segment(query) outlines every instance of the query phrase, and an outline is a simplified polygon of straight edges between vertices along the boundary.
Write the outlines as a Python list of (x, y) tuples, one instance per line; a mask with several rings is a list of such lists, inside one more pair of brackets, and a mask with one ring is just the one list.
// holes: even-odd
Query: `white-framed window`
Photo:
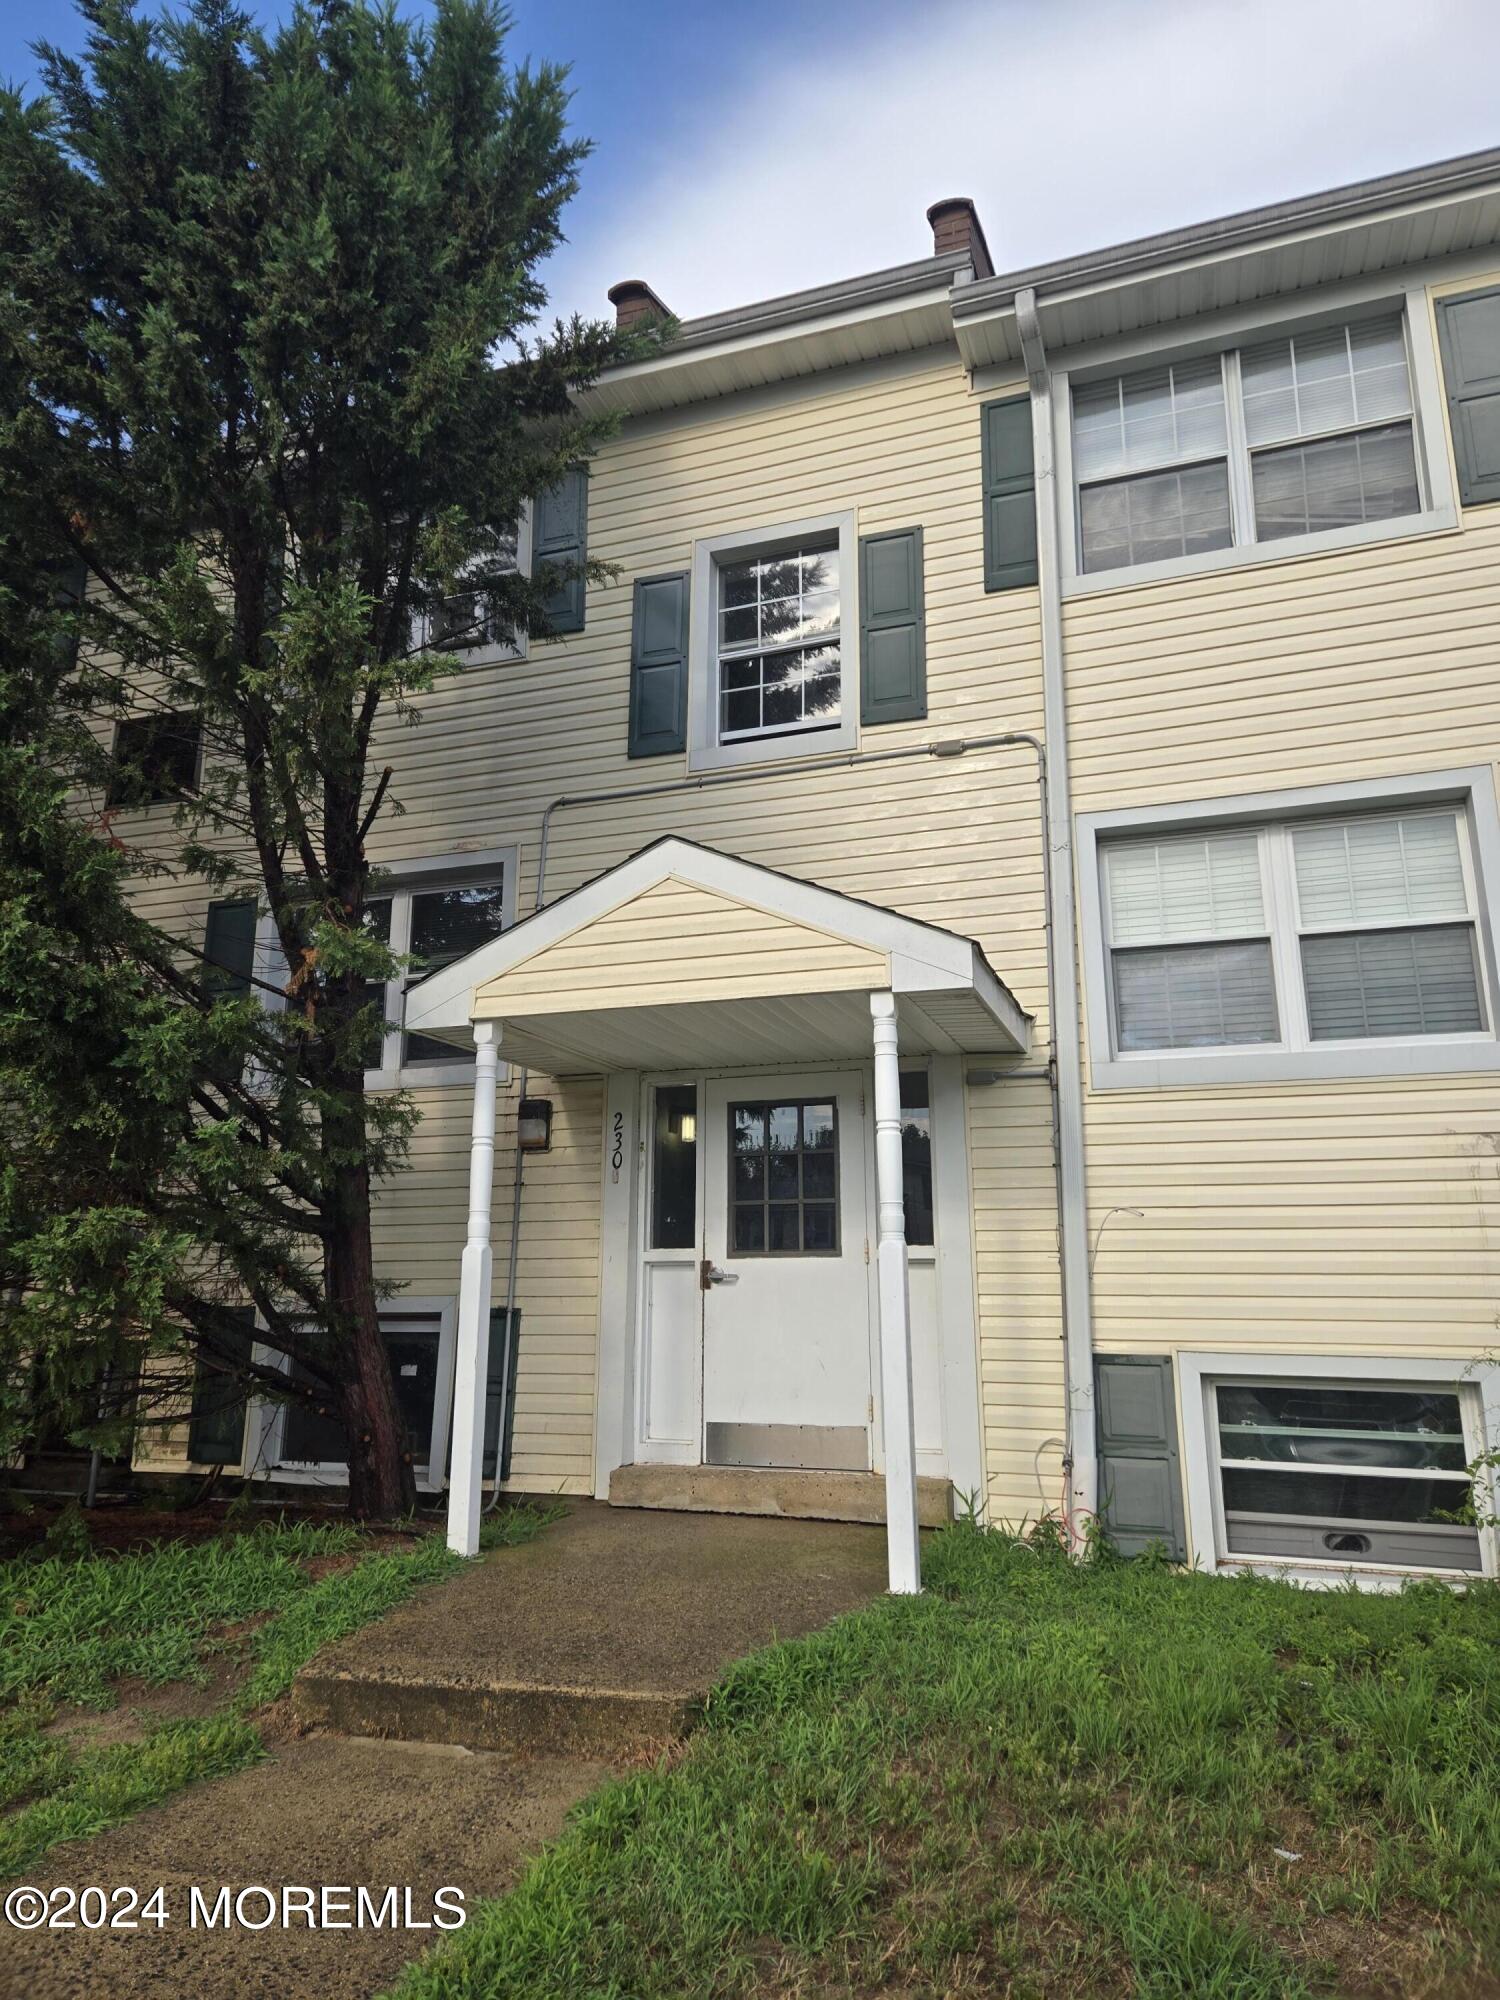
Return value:
[(858, 695), (857, 677), (856, 538), (852, 511), (707, 539), (695, 544), (690, 625), (689, 733), (691, 769), (816, 754), (853, 746), (857, 739)]
[[(418, 1488), (427, 1492), (440, 1491), (445, 1483), (455, 1351), (456, 1305), (452, 1297), (420, 1298), (403, 1295), (380, 1308), (379, 1323), (391, 1366), (397, 1401), (405, 1418)], [(262, 1404), (258, 1464), (278, 1477), (306, 1484), (342, 1485), (348, 1479), (343, 1434), (334, 1416), (303, 1404), (267, 1403)], [(288, 1372), (285, 1357), (263, 1347), (261, 1356)], [(293, 1378), (308, 1379), (305, 1370), (292, 1366)]]
[(369, 998), (383, 1007), (385, 1029), (366, 1075), (367, 1087), (422, 1086), (466, 1081), (473, 1073), (473, 1053), (404, 1029), (405, 990), (496, 937), (513, 922), (515, 868), (512, 856), (477, 864), (415, 874), (408, 880), (396, 879), (366, 903), (366, 923), (398, 956), (414, 961), (382, 987), (372, 984)]
[[(454, 654), (467, 665), (491, 664), (527, 657), (527, 634), (519, 633), (512, 638), (495, 628), (487, 618), (485, 600), (476, 592), (462, 590), (447, 598), (422, 620), (420, 644), (431, 650)], [(465, 567), (475, 570), (494, 566), (529, 575), (532, 555), (531, 509), (528, 504), (515, 528), (493, 528), (487, 533), (488, 552)]]
[(1136, 354), (1108, 374), (1066, 374), (1067, 450), (1074, 509), (1069, 586), (1075, 590), (1277, 556), (1447, 525), (1456, 521), (1444, 453), (1424, 451), (1424, 437), (1441, 438), (1440, 391), (1425, 311), (1388, 298), (1352, 311), (1346, 319), (1247, 334), (1211, 352), (1164, 359)]
[(1142, 814), (1094, 815), (1080, 823), (1085, 845), (1084, 915), (1090, 974), (1089, 1021), (1095, 1083), (1226, 1081), (1300, 1074), (1356, 1074), (1494, 1066), (1497, 1052), (1492, 939), (1488, 908), (1497, 860), (1480, 858), (1495, 836), (1493, 784), (1481, 773), (1477, 783), (1458, 790), (1450, 779), (1375, 788), (1333, 787), (1321, 812), (1314, 794), (1288, 794), (1284, 813), (1258, 800), (1237, 821), (1230, 801), (1197, 820), (1192, 808), (1175, 809), (1155, 826)]
[(1331, 1581), (1351, 1573), (1493, 1575), (1496, 1565), (1493, 1477), (1481, 1462), (1496, 1434), (1500, 1372), (1490, 1363), (1438, 1358), (1227, 1354), (1205, 1351), (1178, 1354), (1191, 1557), (1205, 1567), (1275, 1569)]

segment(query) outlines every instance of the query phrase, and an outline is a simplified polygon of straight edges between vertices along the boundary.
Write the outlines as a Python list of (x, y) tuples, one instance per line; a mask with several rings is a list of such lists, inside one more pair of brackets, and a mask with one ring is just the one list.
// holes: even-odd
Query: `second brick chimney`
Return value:
[(627, 332), (647, 322), (671, 318), (670, 312), (664, 303), (644, 281), (632, 279), (621, 281), (610, 288), (607, 295), (615, 308), (617, 330)]
[(976, 279), (994, 276), (994, 267), (974, 202), (969, 197), (955, 197), (936, 202), (926, 211), (933, 233), (933, 255), (939, 256), (960, 252), (968, 254)]

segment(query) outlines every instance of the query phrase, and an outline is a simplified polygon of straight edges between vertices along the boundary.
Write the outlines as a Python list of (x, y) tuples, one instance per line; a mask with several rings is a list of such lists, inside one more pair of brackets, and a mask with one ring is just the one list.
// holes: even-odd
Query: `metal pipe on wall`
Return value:
[(1045, 874), (1053, 897), (1055, 923), (1054, 949), (1049, 952), (1054, 1010), (1052, 1036), (1056, 1077), (1056, 1168), (1059, 1192), (1060, 1250), (1066, 1386), (1065, 1476), (1067, 1481), (1067, 1525), (1075, 1548), (1083, 1542), (1084, 1524), (1096, 1512), (1098, 1481), (1093, 1366), (1091, 1279), (1088, 1250), (1074, 877), (1061, 602), (1061, 570), (1052, 383), (1033, 288), (1016, 293), (1016, 321), (1027, 371), (1033, 438), (1043, 692), (1047, 818)]

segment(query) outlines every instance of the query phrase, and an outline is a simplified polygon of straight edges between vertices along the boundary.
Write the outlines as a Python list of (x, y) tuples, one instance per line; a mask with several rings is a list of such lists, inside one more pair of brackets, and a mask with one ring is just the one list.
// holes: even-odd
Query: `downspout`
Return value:
[(1016, 294), (1015, 311), (1029, 387), (1033, 435), (1045, 747), (1046, 875), (1051, 901), (1053, 945), (1049, 958), (1056, 1119), (1060, 1254), (1066, 1397), (1064, 1452), (1067, 1530), (1074, 1549), (1079, 1548), (1097, 1507), (1097, 1455), (1083, 1123), (1072, 821), (1067, 750), (1059, 526), (1052, 381), (1040, 327), (1035, 289), (1029, 287)]

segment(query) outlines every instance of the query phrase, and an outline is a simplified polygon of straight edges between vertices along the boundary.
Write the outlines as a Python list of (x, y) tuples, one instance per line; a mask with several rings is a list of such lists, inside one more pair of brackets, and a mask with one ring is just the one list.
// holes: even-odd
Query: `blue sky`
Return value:
[[(645, 277), (684, 318), (920, 256), (930, 248), (923, 211), (936, 197), (965, 192), (976, 198), (997, 263), (1005, 269), (1500, 142), (1500, 7), (1492, 0), (924, 0), (920, 7), (873, 0), (513, 0), (512, 54), (572, 63), (575, 125), (597, 143), (549, 280), (557, 308), (606, 313), (605, 289), (621, 276)], [(40, 35), (76, 48), (82, 30), (68, 0), (6, 0), (0, 11), (0, 77), (25, 84), (35, 76), (28, 45)], [(278, 0), (251, 0), (262, 21), (286, 11)]]

